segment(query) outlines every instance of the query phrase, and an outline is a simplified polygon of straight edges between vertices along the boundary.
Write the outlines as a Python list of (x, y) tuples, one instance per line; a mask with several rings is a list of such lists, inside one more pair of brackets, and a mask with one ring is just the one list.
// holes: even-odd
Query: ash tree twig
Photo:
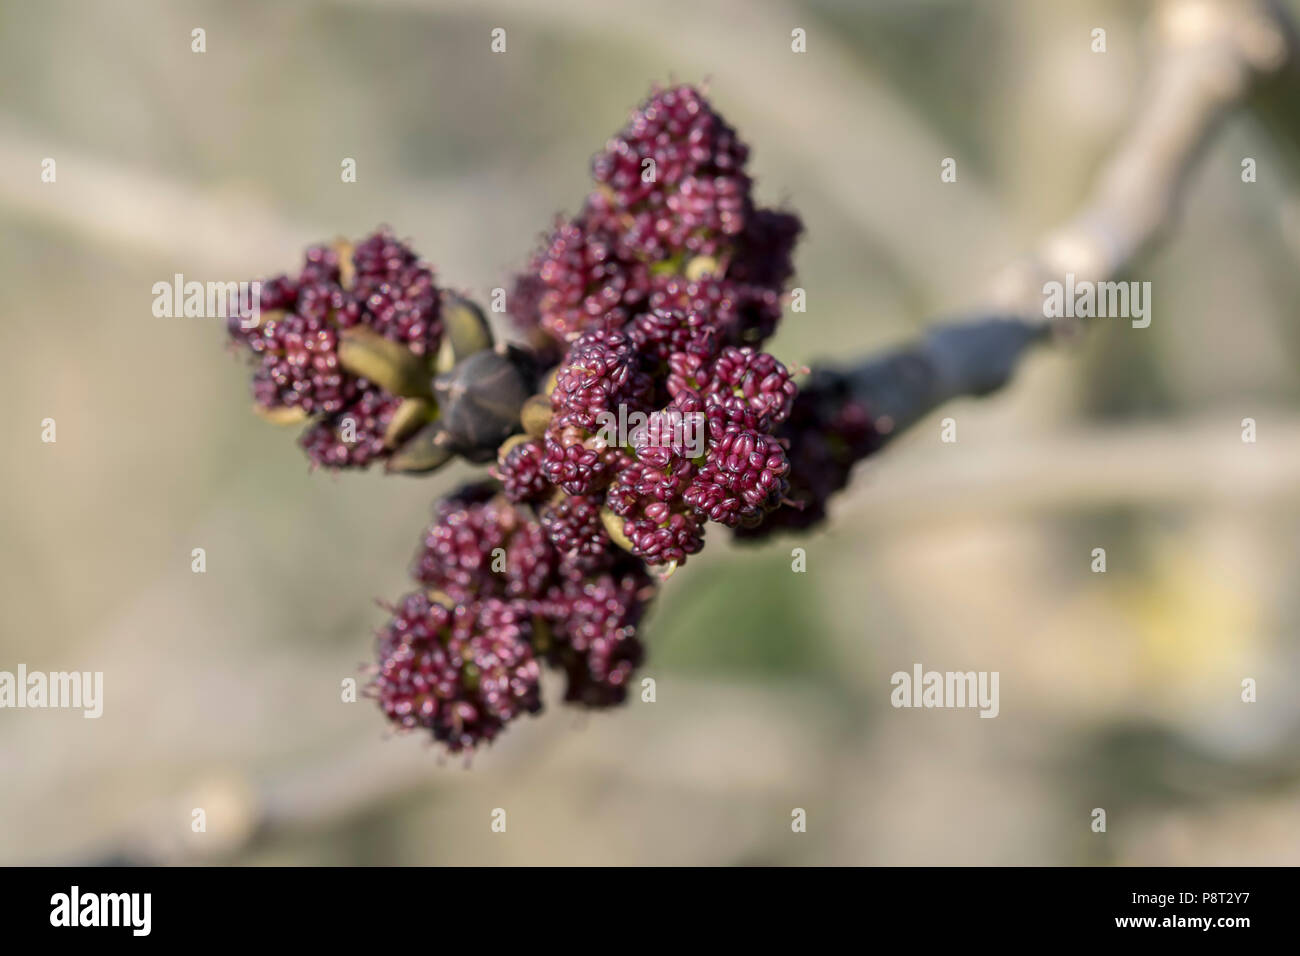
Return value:
[(1031, 345), (1051, 337), (1050, 326), (1014, 317), (995, 317), (933, 326), (920, 341), (842, 370), (829, 370), (842, 377), (852, 395), (871, 411), (877, 431), (887, 440), (907, 429), (942, 404), (962, 396), (981, 396), (997, 391), (1008, 383), (1022, 354)]
[(1105, 281), (1123, 272), (1169, 230), (1191, 170), (1220, 120), (1269, 80), (1294, 79), (1296, 71), (1294, 31), (1281, 6), (1268, 0), (1170, 0), (1157, 6), (1152, 26), (1158, 40), (1147, 90), (1128, 131), (1101, 172), (1091, 196), (1074, 217), (1044, 238), (1038, 247), (999, 276), (977, 318), (961, 323), (934, 326), (921, 340), (846, 368), (826, 370), (844, 382), (854, 399), (870, 409), (883, 439), (895, 436), (944, 403), (957, 397), (986, 395), (1005, 386), (1030, 345), (1077, 335), (1074, 319), (1053, 322), (1043, 318), (1043, 284), (1071, 273), (1081, 280)]

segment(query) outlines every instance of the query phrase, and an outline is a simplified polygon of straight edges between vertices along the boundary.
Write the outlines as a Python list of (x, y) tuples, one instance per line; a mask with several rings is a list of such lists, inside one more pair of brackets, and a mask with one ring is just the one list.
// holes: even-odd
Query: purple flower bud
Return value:
[(740, 348), (726, 347), (711, 368), (709, 378), (703, 390), (707, 402), (720, 402), (734, 396), (745, 402), (757, 417), (758, 428), (768, 430), (788, 417), (798, 389), (786, 367), (771, 355), (748, 347)]
[(732, 527), (758, 524), (766, 513), (779, 505), (788, 487), (789, 462), (779, 441), (768, 434), (733, 427), (713, 442), (692, 483), (683, 496), (685, 501), (710, 520)]
[(781, 317), (780, 289), (792, 272), (792, 252), (802, 227), (797, 217), (784, 212), (754, 208), (751, 180), (744, 170), (749, 151), (697, 89), (682, 86), (656, 91), (592, 162), (596, 184), (576, 218), (559, 224), (518, 280), (511, 298), (511, 315), (537, 339), (539, 332), (562, 344), (589, 330), (622, 330), (632, 317), (655, 308), (706, 314), (722, 342), (758, 345), (773, 333)]
[(231, 340), (249, 351), (255, 359), (252, 390), (256, 403), (266, 410), (293, 408), (318, 419), (302, 436), (300, 443), (315, 465), (330, 468), (363, 467), (392, 453), (383, 443), (383, 430), (400, 400), (368, 380), (349, 373), (340, 363), (340, 331), (362, 325), (418, 355), (433, 355), (441, 341), (440, 297), (431, 269), (384, 228), (350, 249), (344, 244), (314, 246), (306, 251), (303, 268), (297, 277), (278, 276), (262, 284), (259, 325), (244, 329), (246, 312), (238, 312), (227, 321)]
[(728, 342), (760, 344), (774, 332), (781, 318), (782, 308), (779, 293), (774, 289), (711, 275), (694, 280), (675, 275), (657, 278), (648, 300), (649, 308), (671, 310), (708, 315), (718, 331), (721, 339)]
[(317, 422), (304, 431), (298, 441), (314, 466), (335, 469), (353, 467), (363, 468), (376, 460), (386, 457), (389, 452), (385, 445), (385, 433), (402, 400), (379, 390), (364, 390), (356, 401), (339, 412)]
[(869, 410), (852, 397), (844, 380), (834, 375), (814, 372), (812, 378), (800, 391), (789, 418), (779, 431), (790, 463), (789, 487), (785, 496), (790, 503), (773, 511), (755, 528), (737, 528), (737, 537), (762, 538), (783, 530), (802, 530), (815, 526), (825, 519), (829, 499), (847, 484), (854, 465), (880, 447), (884, 438), (877, 430)]
[(601, 501), (598, 497), (578, 495), (564, 495), (556, 502), (549, 503), (541, 508), (539, 517), (552, 545), (560, 555), (565, 568), (591, 571), (607, 566), (612, 559), (613, 543), (605, 531), (600, 514)]
[(486, 497), (493, 493), (489, 485), (472, 485), (437, 506), (434, 520), (426, 531), (411, 572), (419, 583), (457, 598), (489, 596), (534, 599), (541, 596), (552, 581), (559, 560), (539, 523), (501, 497)]
[(537, 285), (523, 285), (521, 300), (514, 313), (517, 319), (525, 318), (535, 311), (537, 325), (560, 342), (568, 341), (584, 332), (604, 328), (618, 328), (625, 322), (633, 307), (644, 299), (649, 287), (649, 270), (618, 242), (616, 235), (579, 219), (559, 224), (531, 264), (530, 273), (535, 276)]
[(533, 654), (531, 617), (525, 605), (491, 598), (448, 606), (431, 600), (424, 592), (415, 592), (402, 599), (377, 637), (378, 668), (370, 690), (391, 722), (403, 730), (426, 729), (452, 753), (469, 750), (491, 741), (505, 724), (524, 713), (536, 713), (541, 707), (539, 688), (540, 669)]
[[(678, 189), (690, 177), (740, 173), (748, 157), (748, 149), (696, 89), (689, 86), (679, 86), (656, 92), (633, 113), (627, 126), (592, 161), (594, 179), (610, 188), (621, 206), (630, 208), (658, 190)], [(647, 159), (653, 162), (654, 176), (646, 176)]]
[(539, 501), (549, 493), (551, 484), (542, 472), (543, 446), (537, 439), (515, 443), (493, 470), (493, 476), (502, 482), (504, 494), (513, 503), (525, 503)]
[(672, 456), (664, 468), (657, 468), (639, 461), (627, 466), (616, 476), (607, 493), (606, 504), (614, 514), (623, 519), (623, 533), (631, 544), (633, 554), (654, 565), (684, 564), (688, 556), (702, 550), (704, 530), (700, 517), (680, 499), (695, 473), (690, 461)]
[(617, 414), (620, 404), (634, 410), (644, 408), (653, 396), (653, 384), (649, 376), (640, 370), (640, 359), (633, 339), (619, 332), (595, 331), (583, 335), (574, 342), (556, 373), (555, 388), (551, 395), (552, 409), (568, 424), (578, 424), (590, 432), (598, 431), (602, 414)]
[(803, 229), (801, 220), (794, 214), (769, 209), (757, 210), (747, 218), (744, 232), (736, 246), (737, 251), (728, 270), (728, 276), (735, 281), (772, 289), (781, 289), (794, 271), (792, 257), (794, 248)]
[(556, 416), (545, 436), (542, 471), (546, 478), (570, 495), (586, 495), (604, 488), (625, 457), (617, 448), (607, 448), (584, 428), (570, 424), (570, 416)]
[(637, 316), (628, 327), (627, 334), (634, 344), (641, 360), (648, 368), (657, 363), (666, 364), (675, 352), (699, 357), (703, 362), (710, 362), (717, 356), (720, 346), (718, 331), (712, 315), (706, 312), (692, 312), (658, 309)]
[(591, 577), (569, 579), (551, 592), (546, 603), (546, 616), (554, 631), (555, 642), (548, 655), (550, 660), (565, 671), (568, 677), (565, 701), (595, 708), (613, 706), (623, 701), (633, 673), (644, 657), (644, 649), (637, 637), (637, 628), (655, 592), (655, 584), (639, 563), (624, 560), (619, 568)]

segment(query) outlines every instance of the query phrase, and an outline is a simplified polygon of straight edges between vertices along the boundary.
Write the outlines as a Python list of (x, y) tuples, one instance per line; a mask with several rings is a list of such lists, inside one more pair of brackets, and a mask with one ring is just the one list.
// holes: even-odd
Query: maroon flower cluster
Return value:
[(560, 346), (591, 330), (621, 328), (637, 315), (655, 309), (706, 312), (726, 342), (755, 345), (770, 336), (780, 319), (782, 286), (793, 270), (790, 257), (802, 226), (795, 215), (754, 207), (751, 181), (744, 171), (749, 150), (695, 87), (679, 86), (657, 91), (633, 113), (628, 124), (592, 161), (595, 186), (577, 217), (558, 223), (517, 283), (510, 301), (512, 314), (539, 342)]
[(593, 708), (620, 704), (644, 652), (636, 628), (656, 591), (641, 562), (618, 550), (607, 538), (600, 552), (576, 543), (572, 551), (553, 545), (555, 522), (578, 528), (582, 517), (571, 510), (539, 519), (529, 508), (512, 505), (491, 482), (468, 486), (439, 504), (411, 571), (420, 587), (390, 608), (392, 616), (377, 637), (378, 664), (371, 691), (390, 720), (403, 729), (424, 728), (454, 753), (490, 742), (511, 719), (541, 710), (539, 680), (543, 663), (561, 670), (567, 677), (566, 701)]
[(789, 504), (775, 511), (757, 526), (736, 529), (739, 537), (757, 539), (781, 531), (803, 531), (825, 520), (830, 498), (847, 485), (854, 465), (880, 448), (886, 436), (878, 430), (870, 410), (854, 397), (848, 381), (839, 373), (826, 369), (815, 371), (800, 389), (788, 419), (776, 433), (786, 448), (790, 466), (790, 481), (785, 496)]
[(331, 468), (364, 467), (388, 455), (383, 437), (403, 399), (344, 369), (339, 362), (340, 332), (361, 325), (421, 356), (435, 354), (441, 341), (440, 295), (430, 268), (387, 230), (380, 230), (353, 247), (341, 242), (309, 248), (301, 273), (294, 277), (279, 276), (262, 283), (259, 323), (244, 329), (249, 312), (235, 309), (227, 322), (231, 340), (251, 353), (254, 367), (252, 389), (256, 405), (265, 412), (286, 417), (293, 412), (311, 421), (300, 442), (313, 464)]
[[(513, 500), (523, 501), (519, 471), (526, 462), (530, 482), (538, 477), (531, 469), (540, 457), (540, 474), (570, 498), (549, 510), (556, 515), (547, 525), (566, 540), (578, 539), (595, 549), (604, 538), (598, 517), (602, 506), (614, 517), (612, 533), (634, 554), (652, 565), (680, 565), (703, 547), (706, 520), (734, 528), (756, 525), (785, 498), (790, 468), (784, 444), (772, 433), (790, 414), (798, 391), (788, 370), (772, 356), (748, 347), (720, 346), (716, 329), (699, 313), (656, 311), (637, 317), (626, 331), (592, 331), (577, 338), (558, 369), (550, 397), (552, 416), (543, 438), (511, 450), (497, 471)], [(586, 516), (580, 524), (570, 519), (575, 511)], [(529, 484), (527, 495), (538, 497), (535, 484)]]
[(393, 616), (379, 635), (379, 665), (374, 685), (381, 707), (388, 718), (401, 729), (426, 728), (453, 753), (492, 739), (503, 725), (522, 714), (540, 710), (540, 669), (531, 647), (532, 619), (515, 603), (491, 598), (464, 605), (441, 602), (421, 592), (412, 592), (393, 609)]
[[(801, 223), (792, 213), (756, 207), (745, 145), (696, 88), (657, 89), (591, 163), (594, 186), (576, 217), (558, 222), (509, 297), (510, 312), (530, 336), (531, 355), (514, 346), (493, 348), (491, 331), (477, 306), (436, 287), (431, 269), (385, 229), (359, 242), (312, 247), (300, 273), (264, 282), (255, 327), (236, 309), (229, 335), (252, 359), (255, 404), (272, 420), (309, 422), (300, 444), (315, 464), (331, 468), (362, 467), (386, 458), (389, 471), (432, 471), (457, 454), (476, 463), (498, 451), (491, 481), (468, 486), (439, 503), (410, 572), (418, 587), (396, 602), (377, 636), (377, 663), (369, 691), (399, 730), (424, 730), (454, 754), (491, 742), (509, 722), (542, 709), (541, 668), (553, 667), (566, 677), (565, 701), (589, 708), (622, 703), (644, 652), (637, 630), (657, 588), (648, 565), (671, 571), (702, 549), (708, 521), (748, 537), (817, 523), (856, 461), (883, 441), (841, 377), (818, 375), (801, 391), (786, 366), (761, 348), (778, 326)], [(541, 370), (554, 367), (540, 396)]]
[[(551, 417), (543, 435), (503, 457), (497, 473), (516, 503), (548, 498), (538, 476), (569, 497), (542, 512), (551, 539), (572, 553), (601, 550), (610, 536), (647, 563), (675, 567), (702, 548), (707, 520), (733, 528), (754, 526), (783, 501), (789, 478), (785, 445), (773, 433), (790, 414), (797, 389), (787, 368), (759, 348), (780, 322), (782, 286), (792, 272), (791, 254), (802, 226), (792, 214), (756, 208), (745, 167), (749, 150), (697, 90), (684, 85), (655, 92), (592, 162), (595, 187), (578, 216), (557, 226), (517, 285), (512, 305), (516, 319), (562, 355), (549, 393)], [(645, 424), (633, 430), (613, 425), (634, 420)]]

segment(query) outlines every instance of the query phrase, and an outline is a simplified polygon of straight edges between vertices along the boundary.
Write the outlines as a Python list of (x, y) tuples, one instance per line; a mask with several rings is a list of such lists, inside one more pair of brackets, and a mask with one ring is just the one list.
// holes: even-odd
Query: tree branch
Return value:
[(1292, 76), (1296, 63), (1294, 33), (1280, 6), (1267, 0), (1170, 0), (1158, 6), (1152, 23), (1158, 42), (1148, 88), (1129, 129), (1102, 170), (1090, 198), (1073, 218), (1046, 236), (1033, 252), (1011, 265), (996, 281), (977, 315), (988, 316), (961, 323), (936, 326), (919, 341), (848, 368), (828, 368), (820, 371), (843, 380), (854, 398), (868, 407), (883, 438), (894, 437), (952, 398), (990, 394), (1006, 385), (1030, 344), (1077, 335), (1077, 319), (1053, 320), (1043, 318), (1043, 284), (1073, 274), (1078, 281), (1105, 281), (1125, 271), (1170, 228), (1191, 170), (1221, 118), (1270, 78)]
[(829, 370), (844, 379), (850, 393), (870, 411), (878, 432), (885, 440), (907, 429), (940, 405), (959, 396), (982, 396), (1001, 389), (1009, 380), (1022, 354), (1032, 344), (1050, 338), (1050, 326), (1015, 318), (990, 318), (933, 327), (920, 341), (843, 370)]

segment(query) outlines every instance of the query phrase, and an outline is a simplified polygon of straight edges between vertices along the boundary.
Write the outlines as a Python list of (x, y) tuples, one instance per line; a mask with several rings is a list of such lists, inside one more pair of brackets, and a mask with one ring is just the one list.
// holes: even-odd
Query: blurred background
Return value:
[[(952, 404), (865, 464), (820, 533), (754, 548), (731, 545), (722, 533), (666, 585), (645, 630), (658, 699), (587, 717), (558, 706), (516, 724), (467, 769), (413, 737), (390, 738), (372, 702), (342, 703), (339, 684), (369, 659), (379, 600), (398, 597), (433, 499), (471, 473), (462, 466), (426, 479), (310, 474), (293, 435), (253, 416), (244, 365), (226, 352), (222, 320), (152, 317), (153, 282), (257, 278), (295, 267), (306, 244), (388, 223), (436, 266), (441, 282), (483, 300), (521, 266), (554, 215), (581, 202), (589, 158), (658, 80), (708, 81), (712, 101), (751, 145), (760, 201), (797, 209), (808, 228), (796, 259), (809, 310), (788, 318), (769, 348), (790, 365), (873, 353), (971, 306), (998, 270), (1074, 209), (1131, 116), (1147, 70), (1147, 4), (1126, 2), (610, 3), (603, 0), (447, 2), (9, 2), (0, 3), (0, 336), (6, 437), (0, 478), (0, 669), (104, 671), (104, 715), (10, 709), (0, 713), (0, 864), (117, 861), (386, 864), (1284, 864), (1300, 857), (1300, 278), (1300, 168), (1254, 113), (1225, 122), (1192, 178), (1176, 232), (1128, 277), (1153, 283), (1151, 328), (1098, 320), (1079, 347), (1033, 354), (1005, 394)], [(889, 676), (918, 662), (928, 669), (1000, 671), (1001, 715), (891, 708)], [(958, 158), (958, 183), (939, 183), (941, 158)], [(942, 416), (957, 418), (959, 442), (938, 441)], [(488, 52), (492, 28), (507, 29), (507, 53)], [(792, 28), (807, 30), (807, 55), (790, 53)], [(57, 159), (57, 184), (40, 183), (42, 158)], [(793, 546), (807, 549), (807, 574), (790, 572)], [(357, 159), (357, 183), (340, 183), (342, 158)], [(1258, 160), (1258, 183), (1242, 184), (1244, 156)], [(1090, 832), (1094, 807), (1107, 809), (1108, 833)], [(57, 420), (57, 444), (38, 440), (45, 417)], [(193, 807), (207, 810), (207, 833), (190, 832)], [(791, 833), (793, 808), (807, 810), (808, 833)], [(1242, 679), (1258, 681), (1258, 703), (1241, 702)], [(1108, 573), (1090, 572), (1095, 547), (1107, 549)], [(1244, 417), (1257, 419), (1258, 443), (1241, 442)], [(509, 812), (505, 835), (488, 827), (496, 807)], [(207, 53), (190, 52), (193, 28), (206, 29)], [(1089, 49), (1096, 26), (1109, 34), (1106, 54)], [(195, 547), (206, 549), (207, 573), (190, 571)]]

